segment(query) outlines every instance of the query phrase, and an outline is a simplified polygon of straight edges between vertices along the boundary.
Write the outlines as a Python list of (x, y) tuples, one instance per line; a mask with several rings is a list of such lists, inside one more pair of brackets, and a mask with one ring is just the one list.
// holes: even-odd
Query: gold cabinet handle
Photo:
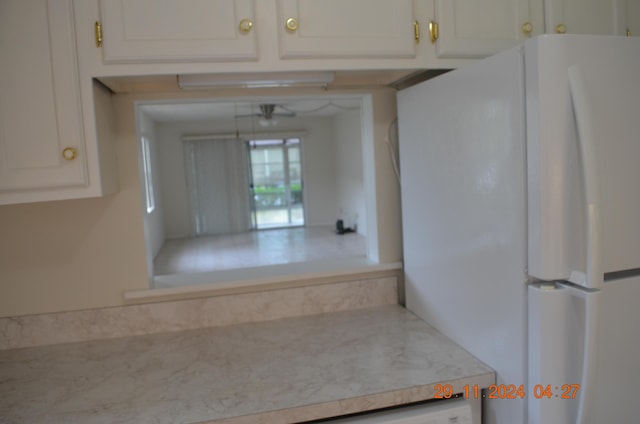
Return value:
[(524, 34), (528, 36), (531, 35), (533, 28), (531, 23), (529, 22), (525, 22), (522, 26), (522, 31)]
[(77, 155), (77, 151), (75, 148), (71, 147), (66, 147), (62, 152), (62, 156), (65, 160), (70, 161), (76, 159)]
[(95, 43), (97, 48), (101, 48), (103, 40), (102, 29), (101, 23), (97, 20), (94, 25), (95, 37)]
[(239, 25), (239, 29), (241, 33), (248, 34), (252, 29), (253, 25), (253, 21), (249, 19), (245, 18), (240, 21)]
[(286, 20), (285, 25), (286, 30), (290, 32), (294, 32), (298, 29), (299, 25), (297, 19), (296, 19), (292, 17)]
[(567, 29), (565, 25), (563, 24), (558, 24), (555, 29), (557, 34), (565, 34), (567, 31)]
[(435, 21), (431, 20), (430, 19), (428, 28), (429, 28), (430, 39), (431, 43), (435, 43), (439, 37), (439, 30), (438, 25)]
[(415, 20), (414, 23), (414, 37), (416, 44), (419, 44), (421, 35), (420, 32), (420, 26), (419, 21)]

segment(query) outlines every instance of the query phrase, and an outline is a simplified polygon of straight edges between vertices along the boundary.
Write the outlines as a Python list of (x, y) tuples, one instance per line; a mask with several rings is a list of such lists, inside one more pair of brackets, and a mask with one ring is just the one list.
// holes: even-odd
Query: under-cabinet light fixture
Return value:
[(192, 74), (178, 75), (178, 86), (184, 90), (190, 90), (239, 87), (250, 88), (284, 87), (297, 86), (323, 86), (333, 82), (335, 77), (333, 72), (277, 72), (275, 73), (217, 74)]

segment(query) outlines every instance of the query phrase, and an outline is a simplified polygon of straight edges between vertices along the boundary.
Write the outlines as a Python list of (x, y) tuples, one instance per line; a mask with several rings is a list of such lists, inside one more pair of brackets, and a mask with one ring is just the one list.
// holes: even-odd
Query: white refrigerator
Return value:
[(566, 35), (535, 37), (518, 47), (398, 92), (400, 161), (405, 269), (406, 307), (497, 371), (498, 386), (483, 394), (484, 422), (501, 424), (540, 423), (640, 423), (640, 38)]

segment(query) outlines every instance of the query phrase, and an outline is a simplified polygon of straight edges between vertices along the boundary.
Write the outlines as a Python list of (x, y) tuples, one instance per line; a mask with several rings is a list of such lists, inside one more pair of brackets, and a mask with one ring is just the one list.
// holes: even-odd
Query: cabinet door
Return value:
[(254, 0), (100, 0), (100, 7), (103, 35), (103, 58), (106, 63), (139, 62), (183, 62), (229, 60), (253, 60), (257, 58), (256, 30), (253, 26), (254, 18)]
[(412, 0), (278, 0), (278, 25), (280, 52), (281, 58), (354, 57), (387, 58), (413, 58), (416, 53), (416, 46)]
[(620, 33), (625, 33), (623, 28), (618, 28), (616, 7), (621, 6), (623, 2), (618, 0), (545, 0), (545, 32), (550, 34), (559, 33), (613, 35)]
[(640, 36), (640, 0), (617, 0), (616, 7), (616, 13), (618, 22), (619, 22), (616, 33), (619, 35), (636, 36)]
[[(1, 0), (0, 5), (0, 96), (0, 192), (5, 193), (20, 190), (81, 186), (87, 183), (77, 64), (75, 50), (71, 0)], [(63, 153), (67, 147), (68, 160), (63, 159)]]
[(542, 33), (541, 20), (534, 13), (535, 0), (435, 0), (435, 11), (436, 21), (439, 27), (439, 37), (436, 43), (438, 57), (484, 57), (512, 47), (529, 36)]

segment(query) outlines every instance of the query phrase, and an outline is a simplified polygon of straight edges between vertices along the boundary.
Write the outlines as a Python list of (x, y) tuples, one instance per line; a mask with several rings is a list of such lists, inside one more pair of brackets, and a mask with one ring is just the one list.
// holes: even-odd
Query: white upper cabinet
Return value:
[(485, 57), (512, 47), (528, 37), (545, 33), (549, 34), (564, 33), (604, 35), (640, 35), (640, 0), (434, 0), (435, 18), (431, 25), (433, 29), (431, 33), (432, 41), (436, 44), (437, 56), (443, 58)]
[(71, 1), (49, 0), (2, 0), (0, 7), (0, 97), (0, 203), (5, 203), (4, 198), (13, 191), (80, 186), (87, 184), (87, 179), (78, 76), (73, 30)]
[(618, 33), (624, 34), (623, 28), (618, 28), (616, 13), (616, 6), (620, 5), (625, 1), (613, 0), (545, 0), (545, 32), (551, 34), (557, 33), (558, 34), (570, 33), (575, 34), (587, 34), (614, 35)]
[(615, 5), (615, 17), (616, 21), (615, 30), (616, 35), (640, 36), (640, 0), (615, 0), (614, 7)]
[[(100, 196), (116, 190), (115, 155), (110, 143), (111, 137), (107, 136), (102, 144), (98, 143), (98, 133), (110, 134), (111, 96), (104, 88), (92, 85), (91, 79), (87, 79), (87, 90), (83, 91), (79, 71), (74, 25), (72, 0), (1, 0), (0, 5), (0, 154), (0, 204), (20, 203)], [(84, 109), (84, 97), (91, 101), (92, 107)], [(94, 98), (96, 110), (100, 117), (94, 115)]]
[(223, 61), (256, 60), (258, 56), (257, 52), (256, 31), (254, 27), (254, 0), (100, 0), (100, 10), (102, 31), (103, 55), (105, 63), (123, 63)]
[[(428, 68), (454, 68), (464, 60), (439, 60), (435, 55), (435, 47), (430, 44), (426, 30), (427, 16), (432, 16), (433, 0), (148, 0), (87, 0), (74, 2), (79, 50), (87, 60), (87, 69), (93, 77), (108, 77), (211, 73), (283, 72), (329, 70), (406, 70)], [(94, 32), (102, 34), (100, 44), (93, 41)], [(94, 31), (94, 23), (98, 24), (99, 31)]]
[(640, 0), (545, 0), (545, 33), (554, 33), (591, 34), (610, 35), (640, 35)]
[(380, 58), (415, 58), (417, 44), (416, 37), (419, 33), (414, 24), (413, 0), (408, 0), (278, 0), (278, 25), (280, 55), (283, 59), (302, 58), (357, 57)]
[(515, 45), (530, 36), (542, 33), (542, 5), (535, 0), (435, 0), (435, 22), (431, 23), (431, 36), (436, 44), (438, 57), (483, 57), (499, 52)]

